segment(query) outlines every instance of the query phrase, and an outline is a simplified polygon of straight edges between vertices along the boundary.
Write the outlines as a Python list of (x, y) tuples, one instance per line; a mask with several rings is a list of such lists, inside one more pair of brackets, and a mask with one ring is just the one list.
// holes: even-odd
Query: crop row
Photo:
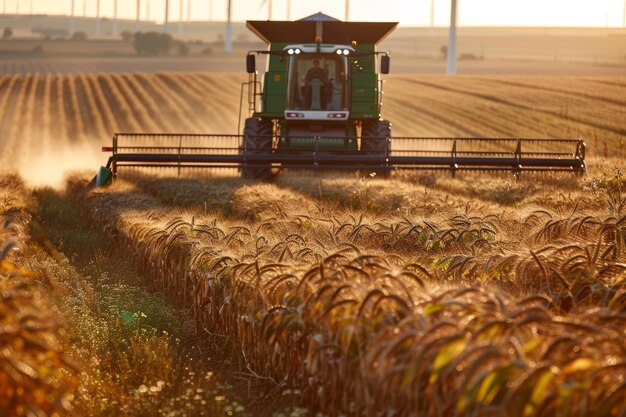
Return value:
[(71, 411), (71, 402), (78, 384), (77, 371), (65, 355), (66, 345), (62, 323), (58, 317), (45, 282), (47, 278), (24, 265), (32, 260), (32, 243), (28, 239), (30, 217), (26, 212), (28, 197), (23, 184), (16, 176), (0, 176), (0, 278), (0, 292), (2, 299), (0, 306), (0, 415), (64, 415)]
[(552, 415), (557, 409), (580, 415), (616, 415), (622, 412), (626, 368), (623, 344), (626, 304), (624, 282), (625, 238), (623, 201), (612, 193), (613, 202), (566, 215), (536, 211), (524, 215), (460, 214), (457, 209), (429, 218), (386, 215), (382, 218), (337, 209), (299, 193), (269, 185), (242, 184), (230, 195), (227, 206), (193, 208), (191, 212), (174, 209), (120, 181), (112, 189), (86, 193), (83, 182), (75, 180), (72, 193), (94, 222), (124, 245), (157, 288), (193, 314), (199, 328), (226, 338), (243, 372), (274, 380), (278, 386), (299, 389), (306, 404), (330, 415), (462, 414)]

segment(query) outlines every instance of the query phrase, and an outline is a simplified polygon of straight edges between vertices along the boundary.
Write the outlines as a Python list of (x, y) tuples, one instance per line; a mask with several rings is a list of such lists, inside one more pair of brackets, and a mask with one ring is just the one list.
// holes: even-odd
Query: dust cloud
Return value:
[(92, 172), (95, 175), (99, 167), (106, 164), (109, 155), (102, 152), (100, 147), (94, 145), (95, 144), (67, 145), (39, 151), (41, 152), (31, 151), (28, 156), (23, 156), (15, 168), (29, 187), (42, 187), (47, 186), (60, 190), (64, 188), (67, 175), (73, 172), (80, 171)]

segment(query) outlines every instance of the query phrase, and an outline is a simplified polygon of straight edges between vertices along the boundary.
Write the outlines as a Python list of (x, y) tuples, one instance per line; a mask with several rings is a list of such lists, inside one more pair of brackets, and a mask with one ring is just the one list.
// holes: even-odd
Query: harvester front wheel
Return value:
[[(386, 156), (390, 154), (391, 123), (386, 120), (376, 120), (376, 121), (363, 122), (361, 133), (361, 154), (366, 155), (373, 155)], [(389, 174), (384, 168), (374, 168), (370, 171), (380, 175), (385, 176)]]
[[(266, 120), (258, 118), (248, 118), (245, 122), (242, 153), (245, 155), (262, 154), (268, 154), (272, 152), (273, 129), (273, 124), (271, 120)], [(271, 175), (271, 163), (259, 162), (244, 163), (242, 167), (242, 174), (244, 178), (265, 180)]]

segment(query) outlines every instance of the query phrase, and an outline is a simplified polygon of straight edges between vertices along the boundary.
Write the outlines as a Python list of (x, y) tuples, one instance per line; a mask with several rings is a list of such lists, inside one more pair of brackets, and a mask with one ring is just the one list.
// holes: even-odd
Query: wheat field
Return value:
[[(174, 178), (142, 172), (122, 173), (110, 188), (88, 189), (89, 174), (74, 174), (67, 179), (66, 195), (90, 226), (122, 250), (147, 280), (147, 286), (190, 316), (198, 334), (210, 334), (224, 340), (225, 358), (238, 373), (269, 385), (269, 396), (296, 403), (302, 415), (353, 416), (624, 416), (626, 412), (626, 191), (622, 146), (626, 136), (626, 78), (393, 76), (385, 84), (384, 117), (392, 121), (396, 136), (572, 137), (585, 139), (589, 146), (589, 173), (583, 177), (547, 175), (522, 177), (420, 173), (398, 175), (388, 180), (344, 174), (281, 174), (266, 184), (231, 177)], [(74, 76), (6, 76), (0, 79), (0, 111), (3, 137), (1, 164), (8, 171), (56, 149), (91, 149), (106, 145), (114, 131), (140, 132), (237, 133), (240, 75), (196, 74), (89, 74)]]

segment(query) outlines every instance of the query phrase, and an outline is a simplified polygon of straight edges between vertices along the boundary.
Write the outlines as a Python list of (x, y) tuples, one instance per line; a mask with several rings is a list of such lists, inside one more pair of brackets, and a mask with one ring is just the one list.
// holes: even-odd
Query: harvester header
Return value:
[[(358, 170), (366, 174), (374, 172), (385, 176), (397, 170), (448, 170), (509, 171), (517, 175), (526, 171), (560, 171), (579, 173), (585, 172), (585, 143), (579, 139), (454, 138), (392, 137), (392, 122), (382, 119), (383, 99), (383, 76), (390, 72), (390, 52), (377, 50), (377, 45), (396, 28), (398, 22), (343, 22), (326, 15), (319, 13), (297, 21), (247, 21), (247, 27), (267, 44), (267, 49), (248, 51), (245, 63), (249, 79), (241, 87), (239, 124), (236, 135), (136, 134), (115, 134), (107, 171), (102, 173), (101, 178), (117, 174), (119, 167), (215, 168), (238, 168), (243, 177), (262, 180), (283, 169), (325, 169)], [(260, 75), (256, 64), (257, 55), (267, 56), (266, 70)]]

